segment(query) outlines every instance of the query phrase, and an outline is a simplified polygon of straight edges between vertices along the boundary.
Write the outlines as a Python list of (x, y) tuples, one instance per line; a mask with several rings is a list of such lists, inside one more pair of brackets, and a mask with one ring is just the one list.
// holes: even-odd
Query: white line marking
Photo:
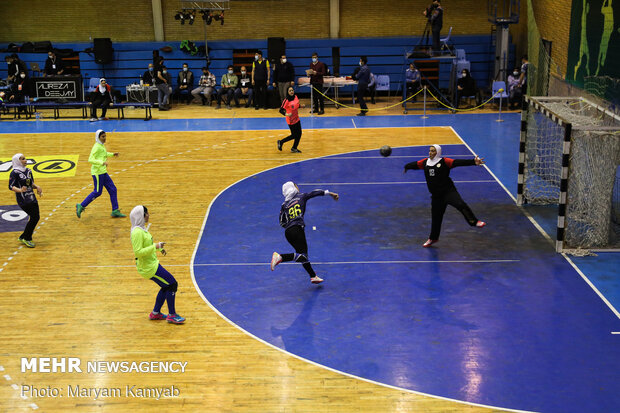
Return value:
[(620, 332), (611, 332), (611, 334), (616, 335), (620, 335)]
[[(403, 184), (426, 184), (426, 181), (412, 181), (408, 182), (400, 181), (393, 182), (329, 182), (307, 183), (297, 183), (297, 185), (311, 186), (330, 185), (380, 185)], [(479, 180), (463, 181), (459, 181), (455, 180), (454, 183), (497, 183), (493, 180)]]
[(11, 384), (11, 386), (14, 390), (18, 390), (19, 388), (20, 387), (16, 384), (15, 383)]
[[(312, 261), (312, 265), (319, 265), (370, 264), (407, 264), (416, 263), (420, 264), (427, 263), (493, 263), (519, 262), (521, 260), (511, 259), (504, 260), (424, 260), (400, 261), (359, 261), (337, 262), (318, 262)], [(250, 263), (205, 263), (193, 264), (195, 267), (202, 266), (269, 266), (269, 262), (252, 262)], [(85, 267), (89, 268), (134, 268), (136, 265), (93, 265)], [(167, 266), (174, 267), (186, 267), (192, 264), (167, 264)], [(280, 265), (296, 265), (295, 261), (288, 263), (283, 263)]]
[(12, 380), (10, 375), (6, 374), (3, 376), (7, 381), (11, 381)]
[[(611, 310), (620, 320), (620, 314), (618, 311), (594, 285), (566, 254), (562, 253), (562, 255), (581, 277)], [(552, 239), (528, 212), (524, 208), (519, 208), (524, 214), (534, 225), (545, 238), (553, 243)], [(516, 204), (516, 199), (488, 168), (485, 164), (484, 166), (491, 175), (492, 175)], [(475, 153), (452, 127), (450, 127), (453, 131), (470, 151), (475, 154)]]
[(13, 259), (13, 256), (11, 256), (6, 259), (9, 261)]
[[(395, 261), (360, 261), (338, 262), (318, 262), (312, 261), (312, 264), (321, 265), (337, 265), (360, 264), (421, 264), (428, 263), (432, 264), (439, 263), (495, 263), (518, 262), (521, 260), (506, 259), (508, 260), (427, 260)], [(196, 266), (260, 266), (264, 265), (268, 266), (270, 262), (262, 262), (258, 263), (214, 263), (192, 264)], [(282, 263), (285, 264), (297, 264), (292, 262), (290, 263)]]
[(20, 395), (20, 396), (23, 400), (27, 400), (27, 396), (24, 395)]
[(37, 410), (39, 408), (37, 404), (33, 403), (31, 403), (30, 406), (33, 410)]
[(0, 372), (5, 370), (3, 366), (0, 366)]
[(355, 125), (354, 119), (351, 119), (351, 120), (353, 124), (354, 128), (357, 128), (356, 123)]

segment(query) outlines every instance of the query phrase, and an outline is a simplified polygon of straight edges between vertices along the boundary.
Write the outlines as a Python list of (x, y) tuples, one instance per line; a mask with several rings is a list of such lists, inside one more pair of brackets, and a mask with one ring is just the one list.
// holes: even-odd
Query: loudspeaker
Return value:
[(96, 63), (103, 64), (109, 63), (113, 61), (113, 54), (114, 50), (112, 47), (112, 43), (110, 38), (93, 38), (94, 46), (94, 51), (95, 59)]
[(286, 54), (286, 43), (284, 37), (268, 37), (268, 60), (272, 62), (279, 61), (280, 57)]
[(333, 75), (337, 77), (340, 76), (340, 71), (339, 73), (340, 65), (340, 47), (332, 47), (332, 55), (333, 71)]

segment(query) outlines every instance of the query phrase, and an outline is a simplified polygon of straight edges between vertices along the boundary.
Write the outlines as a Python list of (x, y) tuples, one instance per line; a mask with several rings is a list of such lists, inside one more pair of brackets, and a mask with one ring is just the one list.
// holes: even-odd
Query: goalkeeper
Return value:
[(429, 157), (421, 160), (412, 162), (405, 165), (404, 174), (410, 169), (423, 169), (429, 191), (431, 194), (431, 201), (432, 217), (431, 230), (429, 238), (423, 245), (425, 248), (430, 246), (438, 241), (443, 218), (447, 205), (451, 205), (460, 211), (468, 222), (470, 226), (483, 227), (486, 225), (484, 221), (479, 221), (466, 203), (462, 199), (449, 175), (452, 168), (459, 166), (471, 166), (475, 165), (479, 166), (484, 164), (484, 159), (476, 157), (473, 159), (466, 160), (446, 158), (441, 157), (441, 146), (435, 144), (430, 147), (429, 152)]

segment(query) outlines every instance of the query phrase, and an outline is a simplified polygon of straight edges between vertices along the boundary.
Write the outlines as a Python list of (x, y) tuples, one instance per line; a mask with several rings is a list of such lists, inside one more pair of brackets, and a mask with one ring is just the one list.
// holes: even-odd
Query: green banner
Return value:
[(620, 0), (573, 0), (571, 18), (567, 69), (566, 80), (579, 86), (584, 87), (584, 79), (603, 77), (620, 78)]

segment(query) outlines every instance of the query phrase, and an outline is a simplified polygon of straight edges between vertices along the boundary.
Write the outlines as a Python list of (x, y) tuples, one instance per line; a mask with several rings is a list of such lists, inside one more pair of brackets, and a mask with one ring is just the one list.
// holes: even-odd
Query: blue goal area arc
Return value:
[[(486, 168), (455, 167), (450, 174), (464, 200), (487, 226), (481, 229), (469, 227), (459, 212), (448, 206), (439, 243), (433, 248), (421, 248), (430, 231), (430, 198), (422, 171), (403, 172), (403, 164), (427, 156), (428, 146), (395, 148), (391, 157), (382, 158), (377, 151), (363, 151), (307, 160), (274, 168), (245, 178), (220, 193), (211, 203), (191, 265), (196, 286), (207, 303), (238, 328), (277, 348), (330, 369), (397, 388), (470, 403), (515, 410), (557, 412), (620, 411), (620, 345), (611, 331), (620, 331), (620, 320), (563, 256), (555, 253), (553, 245), (545, 239)], [(324, 196), (309, 200), (305, 218), (310, 261), (325, 283), (314, 286), (300, 264), (280, 264), (273, 273), (268, 267), (272, 252), (293, 252), (278, 224), (282, 182), (294, 180), (304, 192), (320, 187), (341, 194), (338, 202)], [(465, 145), (443, 145), (444, 157), (464, 158), (474, 156)]]

